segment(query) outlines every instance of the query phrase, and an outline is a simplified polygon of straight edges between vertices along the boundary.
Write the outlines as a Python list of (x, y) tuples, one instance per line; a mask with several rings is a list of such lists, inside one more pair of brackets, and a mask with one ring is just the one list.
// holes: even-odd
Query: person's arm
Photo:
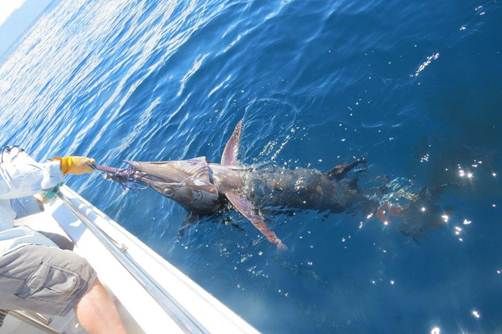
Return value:
[(18, 198), (33, 195), (42, 190), (47, 190), (52, 188), (63, 182), (64, 174), (80, 174), (92, 172), (92, 166), (93, 160), (85, 157), (67, 156), (41, 163), (38, 163), (31, 159), (22, 157), (5, 162), (0, 164), (0, 199), (7, 199)]

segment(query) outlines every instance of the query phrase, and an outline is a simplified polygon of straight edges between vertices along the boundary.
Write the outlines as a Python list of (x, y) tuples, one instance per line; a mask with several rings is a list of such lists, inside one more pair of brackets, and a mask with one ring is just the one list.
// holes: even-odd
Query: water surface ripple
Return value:
[(264, 333), (283, 333), (493, 333), (502, 331), (502, 195), (501, 178), (502, 33), (502, 5), (496, 1), (347, 1), (277, 1), (189, 0), (183, 1), (79, 0), (57, 2), (41, 17), (0, 67), (0, 143), (21, 145), (39, 160), (62, 154), (91, 155), (103, 164), (120, 165), (124, 159), (155, 160), (181, 159), (204, 155), (218, 162), (225, 143), (239, 118), (245, 121), (240, 160), (248, 164), (272, 164), (290, 167), (305, 166), (326, 170), (357, 155), (369, 158), (367, 177), (385, 176), (399, 187), (408, 184), (416, 189), (452, 181), (456, 185), (437, 200), (446, 218), (445, 225), (421, 235), (416, 241), (400, 233), (397, 220), (385, 225), (375, 219), (351, 213), (334, 215), (305, 211), (268, 216), (269, 223), (290, 249), (281, 255), (244, 219), (233, 211), (203, 219), (179, 238), (178, 230), (187, 217), (183, 208), (149, 190), (129, 192), (97, 175), (67, 178), (69, 185), (173, 263)]

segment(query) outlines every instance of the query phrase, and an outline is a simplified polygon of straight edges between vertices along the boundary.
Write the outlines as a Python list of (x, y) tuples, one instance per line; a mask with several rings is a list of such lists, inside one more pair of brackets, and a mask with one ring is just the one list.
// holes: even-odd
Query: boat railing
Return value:
[[(129, 254), (126, 246), (112, 237), (101, 228), (91, 219), (87, 215), (70, 197), (65, 195), (66, 191), (59, 190), (58, 196), (71, 210), (75, 215), (99, 240), (110, 252), (151, 296), (178, 325), (185, 333), (208, 333), (210, 332), (181, 305), (172, 296), (167, 290), (157, 284), (156, 280), (150, 275), (142, 270), (140, 264), (132, 257)], [(108, 220), (108, 217), (100, 217)], [(80, 198), (79, 201), (84, 201)]]

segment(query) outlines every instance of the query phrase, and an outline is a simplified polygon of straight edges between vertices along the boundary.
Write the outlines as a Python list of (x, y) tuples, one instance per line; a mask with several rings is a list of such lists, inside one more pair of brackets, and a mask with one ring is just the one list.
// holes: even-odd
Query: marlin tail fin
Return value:
[(347, 174), (357, 166), (361, 164), (363, 164), (367, 162), (365, 158), (359, 158), (348, 164), (343, 164), (337, 165), (329, 171), (327, 173), (328, 177), (332, 179), (339, 180), (343, 179)]

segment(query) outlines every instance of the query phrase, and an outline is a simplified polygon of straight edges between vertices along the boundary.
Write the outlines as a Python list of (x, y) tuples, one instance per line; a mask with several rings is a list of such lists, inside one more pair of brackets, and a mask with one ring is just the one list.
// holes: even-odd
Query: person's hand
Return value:
[(61, 171), (65, 174), (81, 174), (90, 173), (94, 171), (92, 166), (96, 163), (94, 159), (82, 156), (63, 156), (65, 157), (55, 158), (60, 161), (61, 167)]

